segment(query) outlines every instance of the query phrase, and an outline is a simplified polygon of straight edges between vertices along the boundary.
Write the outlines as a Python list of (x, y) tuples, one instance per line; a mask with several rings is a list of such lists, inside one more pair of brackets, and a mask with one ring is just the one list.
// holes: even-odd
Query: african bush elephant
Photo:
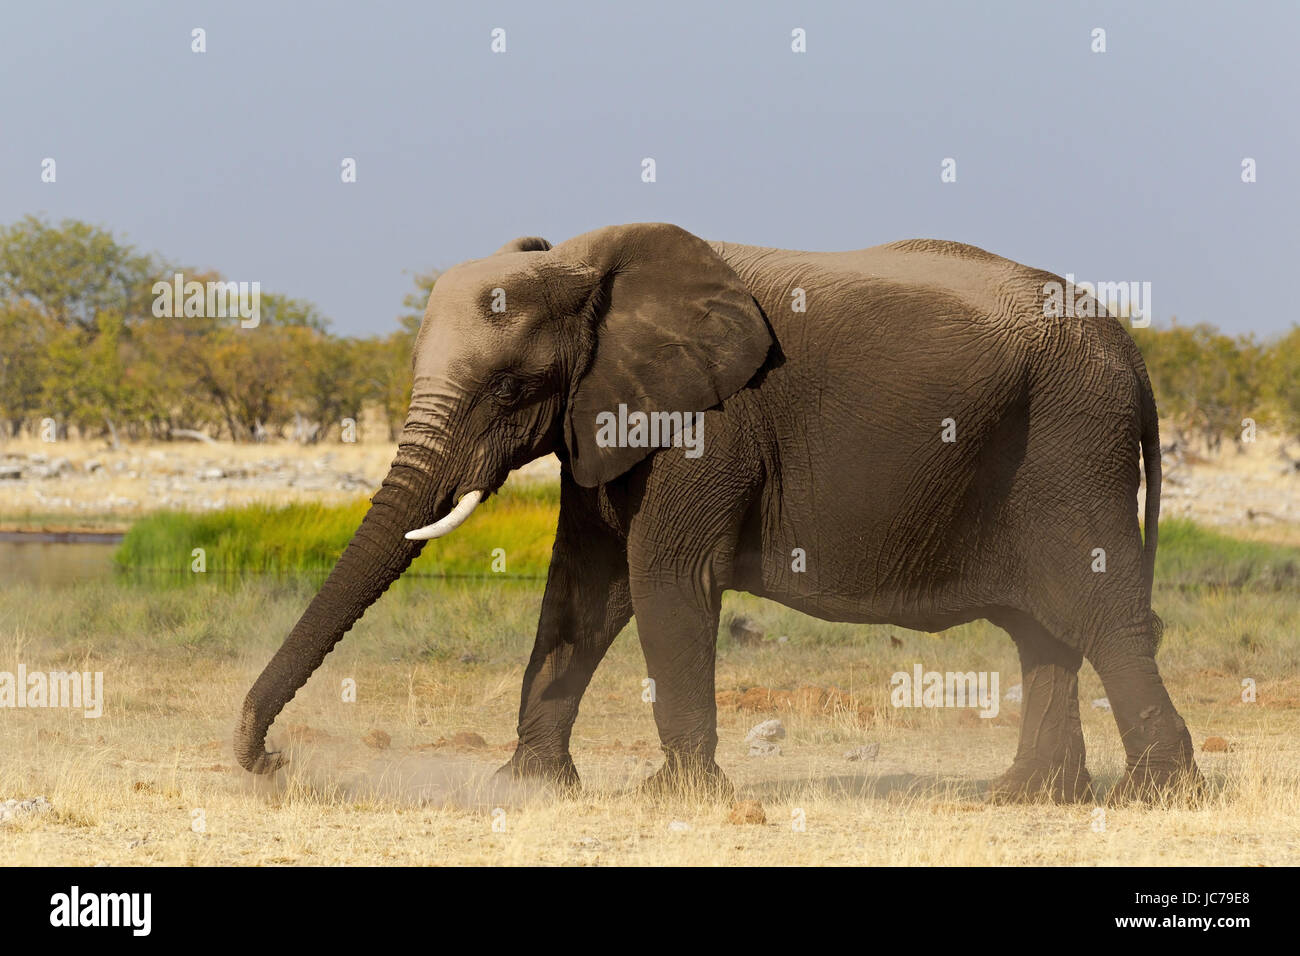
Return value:
[[(994, 798), (1080, 800), (1091, 795), (1078, 707), (1078, 671), (1085, 656), (1103, 680), (1128, 758), (1117, 796), (1145, 796), (1200, 785), (1190, 737), (1161, 680), (1154, 657), (1162, 625), (1150, 605), (1156, 545), (1160, 478), (1156, 407), (1141, 355), (1117, 319), (1105, 316), (1045, 318), (1044, 285), (1061, 279), (957, 242), (910, 240), (844, 253), (810, 253), (705, 241), (671, 224), (635, 224), (601, 228), (557, 245), (531, 237), (450, 269), (436, 281), (414, 348), (414, 395), (393, 466), (336, 567), (246, 697), (235, 741), (239, 762), (254, 773), (274, 770), (284, 759), (264, 748), (268, 727), (344, 634), (433, 538), (453, 529), (516, 468), (553, 451), (563, 464), (558, 528), (534, 648), (523, 679), (517, 749), (503, 772), (578, 782), (568, 744), (582, 695), (607, 648), (634, 613), (656, 697), (653, 709), (666, 762), (646, 785), (677, 787), (689, 779), (727, 787), (718, 765), (714, 675), (720, 596), (727, 589), (747, 591), (831, 621), (886, 623), (930, 632), (984, 618), (1007, 630), (1020, 650), (1024, 700), (1019, 750), (1010, 769), (993, 785)], [(611, 416), (683, 412), (702, 448), (661, 440), (655, 448), (634, 430), (612, 442)], [(1138, 518), (1139, 450), (1148, 475), (1144, 544)]]

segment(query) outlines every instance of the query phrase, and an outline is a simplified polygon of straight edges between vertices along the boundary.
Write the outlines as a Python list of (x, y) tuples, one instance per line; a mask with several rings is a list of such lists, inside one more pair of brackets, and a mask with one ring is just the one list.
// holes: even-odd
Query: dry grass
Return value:
[[(1196, 808), (1110, 808), (1098, 833), (1093, 805), (998, 807), (983, 802), (982, 787), (1008, 765), (1017, 741), (1014, 703), (993, 721), (952, 710), (898, 711), (888, 706), (888, 674), (921, 661), (928, 670), (999, 670), (1003, 692), (1019, 680), (1014, 648), (999, 630), (977, 623), (939, 637), (896, 629), (825, 624), (748, 597), (729, 596), (727, 607), (755, 617), (770, 639), (759, 646), (734, 646), (723, 630), (718, 689), (838, 687), (839, 707), (820, 707), (813, 693), (783, 712), (721, 710), (719, 759), (743, 798), (762, 803), (765, 825), (728, 823), (729, 806), (701, 799), (653, 804), (632, 789), (659, 761), (650, 707), (640, 700), (643, 665), (633, 626), (617, 641), (585, 697), (572, 748), (587, 789), (571, 797), (495, 789), (484, 779), (511, 751), (519, 685), (540, 596), (537, 586), (464, 587), (402, 581), (333, 654), (277, 722), (271, 736), (295, 740), (292, 770), (271, 784), (236, 769), (228, 742), (242, 695), (311, 594), (306, 583), (245, 581), (233, 586), (131, 589), (111, 582), (62, 591), (0, 591), (0, 668), (104, 670), (108, 702), (98, 721), (60, 710), (0, 710), (0, 799), (47, 795), (55, 810), (0, 827), (0, 864), (821, 864), (1295, 864), (1300, 861), (1300, 600), (1288, 593), (1162, 593), (1157, 604), (1169, 625), (1160, 663), (1193, 735), (1212, 793)], [(1123, 757), (1112, 717), (1088, 705), (1104, 691), (1085, 667), (1082, 694), (1090, 769), (1104, 788), (1118, 776)], [(789, 732), (780, 757), (747, 757), (745, 730), (768, 716), (781, 716)], [(863, 743), (879, 743), (878, 759), (849, 763), (842, 753)], [(1240, 702), (1241, 678), (1258, 680), (1259, 703)], [(1228, 739), (1229, 752), (1199, 753), (1210, 735)], [(377, 727), (392, 737), (382, 751), (362, 742)], [(340, 702), (343, 679), (357, 680), (357, 703)], [(486, 746), (449, 742), (461, 731), (481, 734)], [(503, 808), (505, 832), (494, 832), (492, 809)], [(192, 831), (193, 811), (202, 810), (204, 833)], [(807, 822), (804, 832), (790, 826), (797, 810)]]

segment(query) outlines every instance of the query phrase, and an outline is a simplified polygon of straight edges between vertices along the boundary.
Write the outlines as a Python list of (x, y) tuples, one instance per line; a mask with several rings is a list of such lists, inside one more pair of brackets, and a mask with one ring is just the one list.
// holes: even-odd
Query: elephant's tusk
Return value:
[(432, 524), (406, 533), (405, 538), (411, 540), (431, 540), (442, 536), (454, 530), (462, 524), (476, 508), (483, 498), (483, 491), (475, 490), (465, 495), (446, 516)]

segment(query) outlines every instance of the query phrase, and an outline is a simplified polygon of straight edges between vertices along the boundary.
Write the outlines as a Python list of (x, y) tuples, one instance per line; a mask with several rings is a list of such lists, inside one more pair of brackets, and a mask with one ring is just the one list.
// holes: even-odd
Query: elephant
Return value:
[[(553, 452), (562, 464), (558, 525), (533, 647), (523, 678), (515, 752), (499, 773), (580, 785), (569, 742), (583, 693), (612, 641), (635, 614), (664, 761), (644, 785), (650, 793), (702, 784), (723, 793), (731, 786), (716, 761), (715, 647), (723, 591), (744, 591), (830, 621), (886, 624), (932, 632), (982, 618), (1007, 631), (1018, 649), (1024, 690), (1019, 745), (1010, 768), (989, 786), (998, 801), (1093, 799), (1078, 705), (1078, 671), (1086, 657), (1104, 684), (1127, 756), (1112, 800), (1149, 799), (1202, 786), (1189, 734), (1163, 683), (1155, 659), (1163, 624), (1150, 608), (1161, 496), (1157, 408), (1142, 357), (1124, 326), (1099, 305), (1058, 316), (1044, 306), (1044, 290), (1061, 278), (962, 243), (916, 238), (849, 252), (802, 252), (707, 240), (669, 223), (639, 223), (598, 228), (559, 244), (529, 236), (448, 270), (436, 280), (414, 344), (412, 397), (394, 461), (340, 560), (246, 696), (235, 735), (237, 761), (255, 774), (273, 771), (287, 759), (266, 749), (267, 729), (340, 639), (433, 538), (452, 532), (521, 465)], [(659, 441), (608, 427), (615, 414), (621, 422), (658, 419)], [(1147, 479), (1144, 524), (1138, 518), (1142, 459)]]

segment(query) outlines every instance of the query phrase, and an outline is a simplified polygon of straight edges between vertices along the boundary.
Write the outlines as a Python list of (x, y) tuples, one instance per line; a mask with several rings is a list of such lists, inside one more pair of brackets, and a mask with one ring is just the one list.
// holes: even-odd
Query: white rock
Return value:
[(1004, 701), (1019, 702), (1023, 700), (1023, 688), (1022, 684), (1017, 684), (1009, 688), (1004, 697)]
[(1099, 698), (1092, 701), (1092, 708), (1107, 711), (1111, 711), (1111, 706), (1108, 698), (1102, 697), (1104, 698)]
[(35, 815), (47, 812), (53, 807), (43, 795), (31, 799), (20, 801), (13, 798), (0, 803), (0, 823), (11, 821), (23, 816)]
[(766, 741), (772, 741), (785, 739), (786, 731), (781, 720), (775, 718), (764, 721), (750, 729), (745, 738), (745, 742)]

